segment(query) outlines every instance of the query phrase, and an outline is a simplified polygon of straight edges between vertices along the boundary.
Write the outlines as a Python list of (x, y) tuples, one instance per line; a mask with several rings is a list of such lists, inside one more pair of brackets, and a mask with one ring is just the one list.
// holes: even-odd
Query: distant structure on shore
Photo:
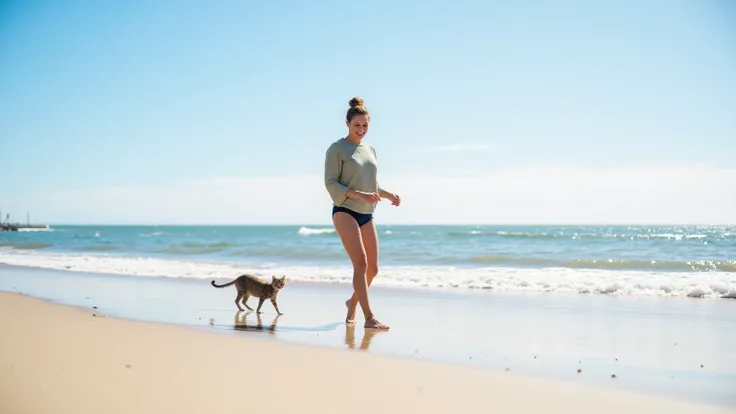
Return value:
[(31, 224), (29, 215), (27, 212), (27, 220), (26, 224), (16, 223), (12, 223), (10, 220), (10, 213), (6, 214), (5, 221), (2, 220), (2, 214), (0, 211), (0, 231), (12, 231), (16, 232), (21, 230), (32, 229), (47, 229), (50, 227), (46, 224)]

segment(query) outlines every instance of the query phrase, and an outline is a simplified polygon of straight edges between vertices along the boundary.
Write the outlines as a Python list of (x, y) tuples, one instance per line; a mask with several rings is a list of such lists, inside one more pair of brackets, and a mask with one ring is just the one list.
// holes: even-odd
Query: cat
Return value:
[(222, 285), (217, 285), (213, 279), (211, 285), (217, 288), (222, 288), (235, 284), (237, 291), (237, 295), (235, 303), (240, 311), (244, 310), (240, 305), (241, 298), (243, 304), (247, 309), (252, 311), (253, 309), (247, 305), (247, 301), (250, 296), (254, 296), (260, 298), (256, 313), (261, 314), (260, 310), (265, 300), (269, 299), (279, 315), (284, 315), (279, 310), (276, 299), (278, 293), (280, 289), (284, 288), (286, 281), (285, 275), (280, 278), (272, 277), (271, 284), (251, 274), (244, 274), (232, 281)]

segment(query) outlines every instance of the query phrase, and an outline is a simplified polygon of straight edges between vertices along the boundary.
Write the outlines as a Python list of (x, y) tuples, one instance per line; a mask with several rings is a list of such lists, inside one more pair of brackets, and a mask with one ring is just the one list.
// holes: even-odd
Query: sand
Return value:
[(525, 377), (512, 372), (496, 373), (468, 367), (371, 354), (360, 350), (341, 350), (264, 340), (250, 335), (228, 335), (197, 328), (95, 316), (88, 310), (55, 304), (21, 294), (0, 292), (0, 412), (9, 414), (76, 413), (237, 413), (258, 412), (281, 413), (382, 413), (405, 412), (439, 413), (456, 412), (552, 413), (589, 412), (619, 414), (623, 412), (712, 413), (735, 412), (727, 407), (711, 407), (613, 389), (602, 389), (576, 384)]

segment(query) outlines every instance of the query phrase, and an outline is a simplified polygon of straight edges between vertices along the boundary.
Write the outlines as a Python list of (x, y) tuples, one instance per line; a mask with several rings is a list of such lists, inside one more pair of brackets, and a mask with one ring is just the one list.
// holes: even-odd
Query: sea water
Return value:
[[(400, 226), (378, 225), (380, 249), (380, 276), (374, 283), (382, 285), (453, 289), (492, 289), (502, 291), (562, 292), (580, 294), (631, 295), (696, 297), (713, 299), (736, 298), (736, 226)], [(229, 279), (247, 271), (264, 277), (286, 274), (290, 280), (332, 283), (339, 282), (350, 283), (352, 276), (350, 264), (333, 226), (89, 226), (52, 226), (46, 231), (0, 232), (0, 263), (76, 271), (140, 276), (204, 279)]]

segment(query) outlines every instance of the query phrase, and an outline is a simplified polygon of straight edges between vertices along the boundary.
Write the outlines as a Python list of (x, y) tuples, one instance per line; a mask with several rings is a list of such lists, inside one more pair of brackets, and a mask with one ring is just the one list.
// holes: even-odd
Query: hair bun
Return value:
[(364, 100), (360, 97), (353, 97), (349, 102), (350, 107), (363, 106), (364, 104)]

